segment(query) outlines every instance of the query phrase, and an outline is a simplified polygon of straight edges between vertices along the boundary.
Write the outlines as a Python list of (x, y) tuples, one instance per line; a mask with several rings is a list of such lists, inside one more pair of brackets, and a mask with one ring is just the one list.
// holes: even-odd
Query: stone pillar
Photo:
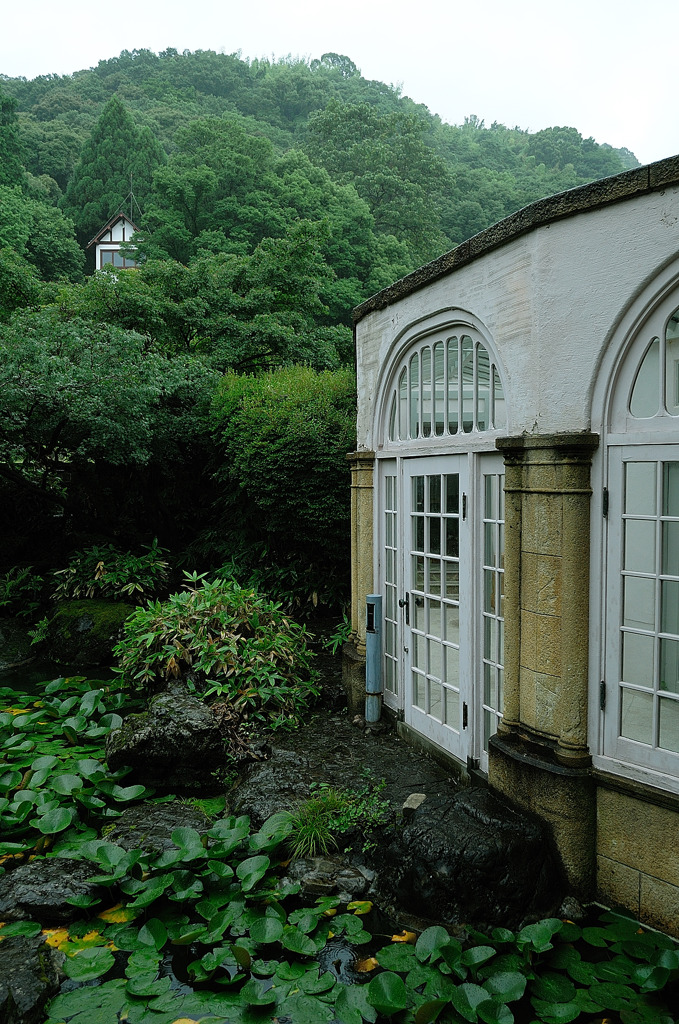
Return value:
[(351, 467), (351, 638), (343, 653), (343, 677), (350, 711), (362, 713), (365, 699), (365, 605), (367, 595), (373, 592), (373, 486), (375, 459), (374, 452), (358, 451), (347, 456)]
[(589, 517), (591, 457), (598, 444), (598, 436), (584, 433), (505, 438), (496, 443), (505, 456), (506, 528), (505, 571), (505, 685), (503, 721), (489, 751), (489, 780), (496, 789), (550, 821), (570, 881), (584, 896), (591, 890), (594, 864), (595, 819), (594, 795), (587, 740), (589, 595)]

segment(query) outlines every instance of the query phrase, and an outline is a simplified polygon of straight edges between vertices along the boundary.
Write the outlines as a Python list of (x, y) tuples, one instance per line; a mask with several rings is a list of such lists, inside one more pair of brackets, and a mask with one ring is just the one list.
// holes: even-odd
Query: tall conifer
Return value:
[(124, 206), (131, 189), (142, 209), (151, 185), (153, 171), (164, 162), (164, 152), (148, 128), (138, 128), (122, 102), (115, 95), (108, 102), (83, 149), (62, 201), (62, 209), (75, 223), (81, 243), (86, 244), (99, 229)]

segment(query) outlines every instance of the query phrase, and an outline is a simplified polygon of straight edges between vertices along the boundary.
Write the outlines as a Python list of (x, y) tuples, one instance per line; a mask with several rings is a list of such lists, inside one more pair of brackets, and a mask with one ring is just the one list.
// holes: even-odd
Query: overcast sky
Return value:
[(243, 58), (296, 56), (315, 58), (332, 51), (350, 56), (365, 77), (402, 85), (402, 92), (451, 123), (460, 123), (469, 114), (534, 131), (553, 125), (570, 125), (601, 143), (630, 148), (643, 163), (679, 153), (679, 117), (677, 110), (674, 51), (679, 25), (679, 0), (575, 0), (557, 5), (546, 0), (399, 0), (340, 0), (334, 3), (281, 0), (145, 0), (125, 4), (86, 0), (32, 0), (30, 4), (8, 3), (3, 12), (0, 42), (0, 75), (33, 77), (40, 74), (69, 74), (119, 54), (122, 49), (211, 49), (228, 53), (240, 51)]

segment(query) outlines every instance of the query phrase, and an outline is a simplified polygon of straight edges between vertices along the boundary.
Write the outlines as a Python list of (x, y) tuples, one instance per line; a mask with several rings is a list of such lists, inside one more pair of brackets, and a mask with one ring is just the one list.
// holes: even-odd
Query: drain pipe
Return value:
[(366, 684), (365, 719), (367, 724), (373, 724), (379, 721), (381, 712), (382, 688), (382, 595), (373, 594), (366, 597)]

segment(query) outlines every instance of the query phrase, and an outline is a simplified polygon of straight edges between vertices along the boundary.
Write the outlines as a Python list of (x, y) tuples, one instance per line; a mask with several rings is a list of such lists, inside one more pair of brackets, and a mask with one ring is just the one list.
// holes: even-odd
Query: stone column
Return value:
[(598, 444), (598, 435), (583, 433), (505, 438), (496, 443), (505, 456), (506, 530), (505, 569), (505, 688), (503, 721), (489, 751), (489, 776), (491, 784), (519, 803), (551, 821), (557, 843), (572, 884), (585, 895), (591, 887), (594, 858), (594, 800), (587, 739), (589, 596), (589, 518), (591, 457)]
[(362, 712), (365, 698), (365, 612), (366, 595), (373, 592), (373, 492), (375, 457), (373, 452), (357, 451), (347, 456), (351, 467), (351, 638), (343, 653), (343, 679), (350, 708), (351, 712)]

